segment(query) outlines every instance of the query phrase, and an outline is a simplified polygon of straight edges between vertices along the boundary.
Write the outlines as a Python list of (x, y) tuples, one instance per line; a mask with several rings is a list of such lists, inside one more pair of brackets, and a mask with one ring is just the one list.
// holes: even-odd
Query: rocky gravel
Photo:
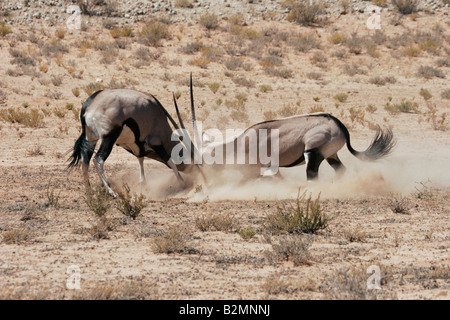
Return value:
[[(176, 0), (170, 1), (158, 1), (142, 0), (138, 1), (94, 0), (66, 1), (62, 0), (29, 0), (17, 1), (7, 0), (1, 2), (0, 7), (3, 21), (9, 24), (46, 24), (50, 26), (60, 23), (64, 23), (71, 15), (66, 11), (69, 6), (83, 1), (88, 3), (90, 16), (117, 19), (122, 23), (132, 23), (152, 18), (169, 17), (171, 21), (195, 22), (199, 16), (208, 13), (213, 13), (223, 18), (236, 14), (242, 14), (247, 22), (262, 20), (284, 20), (291, 9), (282, 6), (283, 0), (247, 0), (243, 1), (223, 0), (187, 0), (192, 5), (188, 7), (179, 7)], [(373, 5), (371, 1), (353, 0), (321, 0), (327, 17), (337, 17), (347, 14), (366, 14), (372, 10)], [(449, 12), (449, 5), (440, 0), (420, 0), (419, 9), (432, 13), (442, 10)], [(395, 11), (393, 5), (389, 2), (388, 6), (380, 9), (386, 11)], [(101, 5), (92, 5), (99, 2)]]

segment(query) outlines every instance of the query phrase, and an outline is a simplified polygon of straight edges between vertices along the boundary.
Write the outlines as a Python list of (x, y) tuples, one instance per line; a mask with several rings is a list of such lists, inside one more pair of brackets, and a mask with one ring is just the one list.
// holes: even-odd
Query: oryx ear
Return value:
[(203, 132), (202, 136), (202, 140), (204, 144), (209, 144), (211, 141), (211, 137), (207, 132)]

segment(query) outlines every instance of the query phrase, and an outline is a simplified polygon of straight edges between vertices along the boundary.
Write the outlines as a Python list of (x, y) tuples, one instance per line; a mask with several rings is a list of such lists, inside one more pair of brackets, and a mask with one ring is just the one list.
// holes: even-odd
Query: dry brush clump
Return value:
[(207, 231), (217, 231), (230, 232), (235, 231), (236, 227), (236, 220), (235, 215), (228, 213), (215, 213), (211, 214), (203, 214), (195, 219), (195, 225), (199, 230), (204, 232)]
[(147, 22), (141, 29), (138, 33), (138, 37), (139, 41), (145, 45), (149, 46), (158, 47), (162, 39), (170, 40), (172, 37), (171, 33), (170, 33), (168, 25), (163, 22), (156, 21), (152, 22)]
[(189, 245), (188, 240), (193, 236), (188, 232), (186, 232), (186, 229), (181, 226), (176, 226), (172, 225), (164, 230), (159, 231), (157, 235), (151, 240), (151, 246), (156, 253), (164, 253), (168, 254), (177, 253), (184, 253), (193, 250)]
[(147, 205), (147, 200), (143, 194), (136, 195), (138, 194), (132, 195), (130, 189), (130, 188), (127, 184), (123, 184), (123, 191), (118, 193), (118, 198), (115, 207), (123, 214), (127, 217), (129, 217), (134, 220), (138, 217), (140, 213)]
[(317, 196), (314, 200), (311, 195), (307, 196), (305, 191), (297, 196), (295, 206), (282, 204), (277, 207), (277, 212), (270, 214), (266, 216), (264, 226), (267, 231), (275, 234), (284, 232), (291, 233), (308, 233), (313, 234), (318, 232), (319, 230), (327, 228), (330, 220), (327, 214), (323, 212), (320, 203), (320, 196)]
[(276, 265), (282, 261), (291, 261), (295, 266), (306, 265), (310, 264), (311, 257), (309, 249), (313, 241), (311, 236), (306, 235), (292, 234), (286, 235), (281, 235), (277, 237), (277, 240), (269, 239), (272, 246), (272, 250), (266, 250), (264, 253), (266, 258), (270, 264)]
[(35, 128), (40, 128), (44, 127), (44, 115), (39, 109), (35, 108), (29, 110), (23, 110), (18, 108), (14, 108), (10, 107), (12, 108), (4, 109), (0, 110), (0, 119), (1, 119), (7, 122), (14, 123), (22, 124), (26, 127)]

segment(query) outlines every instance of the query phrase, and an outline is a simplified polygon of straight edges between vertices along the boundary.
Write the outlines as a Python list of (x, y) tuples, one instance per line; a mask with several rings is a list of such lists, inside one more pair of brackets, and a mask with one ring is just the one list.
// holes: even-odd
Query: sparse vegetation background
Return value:
[[(450, 177), (448, 168), (450, 156), (449, 103), (450, 33), (449, 2), (433, 0), (311, 1), (296, 0), (254, 1), (183, 0), (171, 1), (76, 1), (82, 10), (80, 29), (67, 28), (67, 1), (4, 1), (0, 3), (0, 284), (0, 299), (446, 299), (450, 296), (448, 252)], [(391, 157), (375, 164), (359, 162), (344, 148), (338, 153), (348, 171), (339, 179), (326, 161), (321, 166), (319, 183), (306, 184), (305, 166), (280, 170), (282, 178), (240, 182), (234, 171), (217, 177), (218, 184), (209, 186), (187, 179), (190, 187), (181, 191), (171, 171), (156, 161), (145, 160), (146, 184), (139, 184), (138, 161), (126, 151), (115, 146), (106, 166), (106, 174), (120, 195), (113, 200), (100, 185), (93, 164), (90, 169), (92, 191), (85, 193), (81, 171), (66, 172), (67, 152), (81, 132), (79, 115), (83, 102), (98, 89), (130, 88), (153, 94), (175, 118), (172, 94), (177, 98), (186, 127), (190, 128), (189, 75), (192, 71), (197, 117), (203, 121), (203, 129), (244, 129), (251, 124), (305, 113), (326, 112), (338, 117), (349, 129), (353, 148), (364, 151), (378, 126), (390, 126), (398, 142)], [(381, 291), (367, 290), (367, 267), (377, 265), (381, 274)], [(68, 267), (75, 265), (81, 269), (80, 290), (67, 289)], [(367, 29), (366, 20), (373, 15), (372, 4), (380, 7), (380, 29)]]

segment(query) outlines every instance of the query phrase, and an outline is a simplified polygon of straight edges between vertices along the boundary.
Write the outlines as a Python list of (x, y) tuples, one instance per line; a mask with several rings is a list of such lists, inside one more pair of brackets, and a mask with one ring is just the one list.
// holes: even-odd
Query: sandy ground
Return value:
[[(389, 38), (407, 32), (434, 30), (441, 23), (443, 41), (438, 53), (421, 52), (417, 57), (394, 56), (404, 47), (392, 49), (385, 45), (378, 45), (379, 56), (348, 54), (343, 60), (332, 56), (332, 52), (344, 46), (331, 44), (327, 39), (334, 31), (368, 37), (373, 33), (364, 28), (365, 15), (348, 15), (333, 19), (323, 27), (304, 27), (284, 21), (256, 21), (246, 28), (292, 32), (312, 32), (318, 37), (321, 47), (302, 53), (286, 43), (265, 45), (263, 52), (279, 50), (283, 66), (293, 71), (293, 77), (285, 79), (268, 75), (255, 55), (238, 55), (253, 68), (228, 70), (224, 64), (229, 54), (203, 68), (192, 65), (191, 60), (202, 55), (182, 53), (179, 49), (196, 40), (223, 48), (240, 45), (227, 30), (227, 21), (222, 20), (220, 29), (208, 32), (199, 24), (176, 23), (169, 25), (173, 39), (163, 40), (159, 48), (149, 48), (160, 56), (139, 67), (133, 66), (135, 49), (143, 46), (136, 37), (128, 40), (127, 49), (120, 49), (115, 60), (108, 64), (99, 63), (101, 52), (94, 49), (81, 50), (79, 44), (82, 39), (113, 41), (109, 30), (95, 24), (80, 34), (66, 34), (62, 41), (71, 49), (60, 57), (37, 56), (35, 69), (44, 64), (50, 69), (34, 75), (12, 76), (7, 69), (13, 69), (10, 47), (36, 53), (39, 46), (17, 35), (36, 33), (44, 44), (50, 42), (58, 27), (29, 29), (23, 26), (13, 26), (13, 33), (1, 39), (0, 89), (7, 96), (0, 110), (39, 108), (45, 116), (42, 128), (31, 128), (2, 119), (0, 125), (0, 299), (276, 299), (450, 299), (449, 279), (450, 175), (450, 135), (448, 119), (439, 129), (433, 128), (427, 104), (419, 94), (421, 87), (433, 93), (428, 105), (434, 106), (438, 117), (449, 112), (449, 100), (440, 96), (448, 87), (448, 65), (440, 68), (447, 77), (426, 79), (415, 75), (421, 65), (433, 65), (437, 59), (449, 59), (448, 12), (435, 15), (420, 12), (415, 20), (406, 17), (382, 16), (382, 30)], [(242, 128), (263, 120), (265, 111), (280, 111), (287, 106), (297, 106), (297, 113), (306, 113), (318, 106), (338, 117), (348, 126), (354, 149), (365, 150), (373, 135), (371, 124), (390, 125), (398, 143), (392, 155), (376, 163), (360, 162), (344, 148), (338, 154), (348, 170), (343, 178), (337, 180), (333, 171), (325, 162), (320, 169), (320, 181), (306, 184), (305, 166), (281, 170), (283, 179), (260, 179), (237, 183), (238, 172), (227, 172), (216, 176), (208, 187), (196, 181), (181, 191), (171, 170), (151, 160), (145, 162), (147, 182), (143, 185), (138, 184), (138, 161), (125, 150), (115, 147), (105, 166), (107, 175), (116, 189), (127, 183), (133, 192), (142, 193), (149, 202), (136, 220), (124, 217), (112, 204), (106, 215), (111, 227), (97, 240), (99, 221), (86, 205), (81, 172), (66, 170), (67, 153), (81, 132), (76, 112), (67, 111), (61, 118), (52, 111), (72, 102), (77, 110), (88, 96), (82, 88), (99, 78), (105, 87), (114, 79), (136, 89), (153, 93), (173, 115), (172, 92), (181, 91), (179, 102), (185, 117), (189, 119), (187, 77), (193, 71), (196, 107), (207, 128), (219, 127), (227, 119), (229, 128)], [(284, 204), (293, 205), (299, 189), (320, 197), (322, 211), (331, 218), (328, 227), (312, 235), (279, 235), (267, 231), (266, 219)], [(296, 250), (306, 258), (299, 265), (290, 258), (274, 258), (277, 246), (294, 239), (308, 239), (310, 246), (306, 251)], [(174, 225), (185, 242), (180, 253), (158, 252), (154, 243)], [(246, 93), (245, 111), (248, 119), (232, 120), (226, 101), (233, 101), (238, 93)], [(403, 99), (418, 103), (419, 112), (390, 114), (384, 108), (387, 102), (398, 103)], [(367, 290), (368, 267), (375, 265), (381, 269), (381, 290)], [(228, 222), (223, 228), (213, 227), (205, 231), (199, 227), (201, 218), (220, 217)], [(370, 104), (378, 108), (373, 113), (365, 111), (363, 122), (353, 121), (349, 109), (364, 110)], [(344, 64), (357, 64), (368, 72), (351, 76), (342, 72)], [(395, 76), (396, 83), (381, 85), (370, 84), (373, 76)], [(227, 72), (253, 80), (255, 85), (247, 87), (234, 82)], [(318, 51), (328, 58), (323, 69), (311, 61)], [(250, 225), (256, 236), (245, 240), (239, 233)], [(337, 105), (334, 96), (344, 91), (349, 99)], [(309, 79), (307, 75), (312, 71), (323, 73), (320, 80)], [(214, 82), (221, 83), (218, 92), (213, 93), (207, 85)], [(99, 179), (91, 167), (91, 183), (99, 185)], [(60, 76), (63, 84), (53, 85), (51, 76)], [(272, 91), (260, 92), (259, 85), (271, 85)], [(72, 88), (81, 88), (79, 98), (72, 94)], [(402, 23), (394, 25), (391, 19), (399, 19)], [(52, 94), (60, 92), (57, 100)], [(74, 64), (75, 71), (67, 71)]]

